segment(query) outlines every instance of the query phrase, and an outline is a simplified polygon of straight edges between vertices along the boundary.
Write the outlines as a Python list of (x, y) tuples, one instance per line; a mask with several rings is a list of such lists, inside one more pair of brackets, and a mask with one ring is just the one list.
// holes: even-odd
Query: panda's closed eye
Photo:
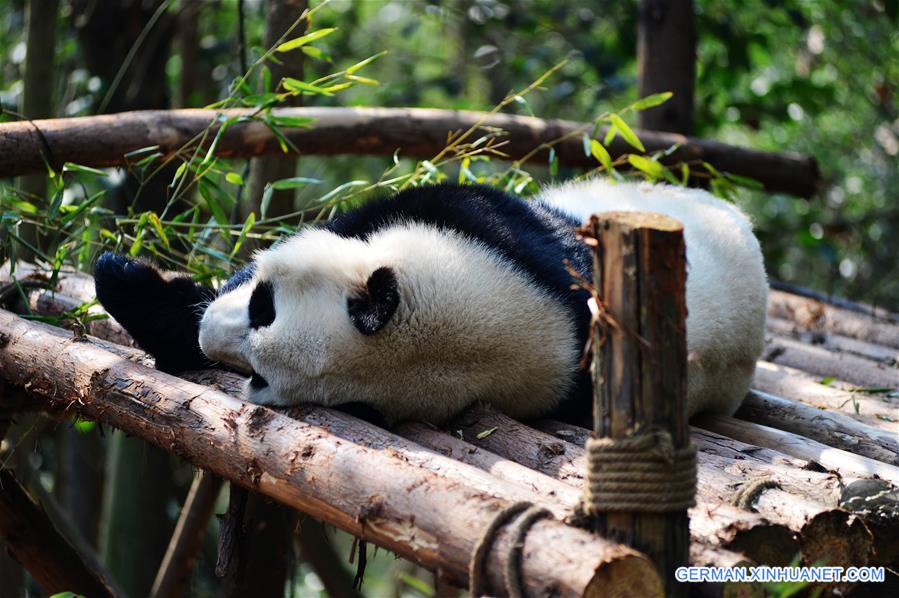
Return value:
[(249, 326), (254, 329), (271, 325), (275, 321), (276, 314), (274, 305), (273, 290), (272, 284), (268, 281), (262, 281), (257, 284), (251, 295), (248, 308)]

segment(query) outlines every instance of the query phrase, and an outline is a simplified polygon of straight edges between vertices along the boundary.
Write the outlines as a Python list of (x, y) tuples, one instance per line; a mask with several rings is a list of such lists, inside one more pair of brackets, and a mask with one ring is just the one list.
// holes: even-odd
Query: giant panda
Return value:
[(252, 403), (280, 406), (308, 403), (335, 406), (351, 403), (373, 409), (388, 422), (411, 419), (442, 423), (476, 401), (484, 401), (514, 418), (552, 416), (583, 424), (590, 416), (590, 379), (578, 366), (590, 322), (586, 292), (574, 289), (564, 259), (589, 278), (592, 259), (586, 246), (575, 238), (575, 228), (592, 213), (614, 210), (637, 210), (664, 213), (683, 222), (688, 266), (687, 292), (688, 412), (733, 413), (746, 392), (764, 342), (767, 284), (760, 249), (746, 215), (702, 190), (597, 179), (547, 188), (535, 200), (526, 200), (483, 185), (439, 185), (409, 189), (347, 211), (324, 224), (308, 227), (260, 253), (216, 292), (182, 275), (161, 272), (148, 263), (108, 252), (95, 265), (96, 294), (100, 302), (157, 361), (157, 368), (170, 372), (221, 365), (249, 375), (245, 397)]

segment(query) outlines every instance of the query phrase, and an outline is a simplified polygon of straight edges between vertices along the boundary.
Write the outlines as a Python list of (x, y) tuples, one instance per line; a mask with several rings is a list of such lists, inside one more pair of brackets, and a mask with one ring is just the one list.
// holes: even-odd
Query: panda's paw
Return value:
[(121, 324), (141, 347), (157, 359), (157, 369), (174, 372), (205, 367), (209, 364), (199, 349), (198, 336), (198, 325), (204, 306), (214, 297), (214, 292), (195, 283), (186, 275), (165, 275), (149, 263), (123, 255), (107, 252), (98, 257), (94, 270), (96, 295), (105, 310)]

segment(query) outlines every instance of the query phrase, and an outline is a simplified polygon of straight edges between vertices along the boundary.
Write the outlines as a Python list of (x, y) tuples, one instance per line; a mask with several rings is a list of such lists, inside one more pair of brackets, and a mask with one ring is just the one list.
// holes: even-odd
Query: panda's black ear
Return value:
[(393, 270), (387, 267), (381, 267), (374, 271), (370, 276), (362, 293), (348, 298), (347, 303), (348, 314), (355, 327), (363, 334), (372, 335), (384, 327), (394, 314), (399, 304), (399, 292), (396, 275)]
[(96, 295), (104, 309), (126, 329), (140, 347), (155, 357), (157, 369), (171, 373), (207, 367), (211, 364), (200, 351), (198, 339), (200, 319), (207, 303), (215, 297), (215, 291), (195, 284), (187, 275), (164, 275), (151, 264), (125, 256), (107, 252), (100, 256), (94, 267)]

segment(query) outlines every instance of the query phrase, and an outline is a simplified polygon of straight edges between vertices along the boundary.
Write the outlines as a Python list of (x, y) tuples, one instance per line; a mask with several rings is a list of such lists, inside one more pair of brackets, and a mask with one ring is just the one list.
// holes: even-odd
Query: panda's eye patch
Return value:
[(257, 284), (251, 295), (248, 308), (249, 324), (251, 328), (256, 329), (262, 327), (269, 326), (275, 319), (276, 315), (273, 298), (273, 288), (271, 283), (267, 281), (262, 281)]

